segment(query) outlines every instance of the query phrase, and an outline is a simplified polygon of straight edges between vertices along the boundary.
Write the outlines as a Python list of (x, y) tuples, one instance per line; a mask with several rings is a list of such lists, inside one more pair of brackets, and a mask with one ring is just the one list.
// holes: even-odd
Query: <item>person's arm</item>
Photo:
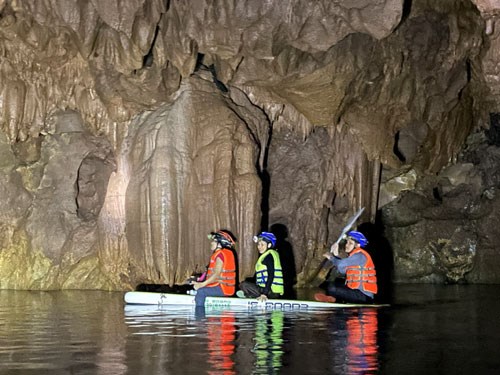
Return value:
[(338, 251), (339, 246), (338, 242), (335, 242), (331, 247), (330, 252), (323, 254), (323, 258), (324, 257), (332, 262), (334, 257), (339, 257), (339, 249)]
[(346, 268), (350, 266), (360, 266), (365, 264), (366, 262), (366, 258), (364, 254), (360, 253), (357, 253), (353, 255), (343, 259), (340, 258), (335, 256), (331, 259), (333, 263), (337, 268), (340, 273), (345, 274), (346, 272)]
[(202, 282), (197, 282), (193, 283), (193, 286), (195, 290), (197, 290), (210, 284), (218, 281), (222, 272), (223, 266), (223, 261), (221, 257), (219, 255), (216, 260), (214, 271), (207, 279)]

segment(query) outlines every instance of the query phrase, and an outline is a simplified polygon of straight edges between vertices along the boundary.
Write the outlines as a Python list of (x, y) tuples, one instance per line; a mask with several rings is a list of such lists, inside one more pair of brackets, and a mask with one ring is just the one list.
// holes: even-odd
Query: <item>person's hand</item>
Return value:
[(203, 283), (197, 282), (193, 282), (193, 285), (192, 283), (194, 290), (198, 290), (199, 288), (203, 287)]
[(267, 299), (268, 299), (266, 295), (263, 294), (258, 297), (257, 298), (258, 301), (261, 302), (267, 301)]
[(327, 252), (328, 253), (324, 253), (323, 256), (324, 257), (329, 260), (331, 260), (333, 257), (331, 253)]
[(339, 245), (336, 241), (331, 247), (330, 250), (331, 254), (332, 252), (334, 256), (338, 256), (339, 254), (339, 249), (338, 251)]

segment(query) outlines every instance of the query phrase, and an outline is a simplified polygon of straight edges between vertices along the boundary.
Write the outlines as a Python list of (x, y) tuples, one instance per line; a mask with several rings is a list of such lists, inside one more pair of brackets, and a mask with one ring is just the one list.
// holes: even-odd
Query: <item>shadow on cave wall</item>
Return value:
[(489, 129), (486, 130), (485, 133), (487, 140), (490, 145), (494, 145), (500, 147), (500, 113), (490, 113), (490, 124)]
[(368, 243), (366, 249), (371, 256), (376, 268), (378, 287), (377, 302), (387, 303), (391, 301), (393, 288), (392, 289), (393, 261), (393, 251), (388, 240), (384, 236), (384, 226), (379, 217), (380, 213), (377, 213), (377, 217), (374, 223), (367, 222), (362, 224), (357, 227), (357, 230), (361, 232), (366, 236)]
[(276, 247), (280, 257), (284, 281), (284, 298), (291, 299), (296, 299), (296, 293), (294, 286), (297, 280), (297, 277), (295, 265), (295, 259), (291, 243), (287, 241), (288, 235), (288, 228), (283, 224), (278, 223), (271, 225), (270, 230), (277, 237), (277, 243)]

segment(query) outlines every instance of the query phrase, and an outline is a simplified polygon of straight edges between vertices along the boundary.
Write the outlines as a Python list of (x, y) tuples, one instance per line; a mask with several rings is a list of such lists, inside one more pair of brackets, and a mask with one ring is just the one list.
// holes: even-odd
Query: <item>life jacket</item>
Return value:
[(216, 260), (219, 254), (222, 254), (224, 260), (222, 269), (219, 280), (206, 286), (212, 287), (220, 285), (224, 295), (230, 296), (235, 293), (236, 283), (236, 264), (234, 255), (232, 251), (228, 249), (224, 248), (220, 248), (213, 252), (210, 258), (209, 266), (207, 272), (207, 278), (211, 276), (214, 272), (215, 268)]
[(346, 269), (346, 284), (349, 288), (354, 289), (358, 289), (376, 294), (378, 290), (377, 286), (377, 282), (376, 273), (375, 267), (371, 257), (366, 251), (359, 247), (351, 252), (349, 256), (353, 255), (360, 252), (366, 257), (366, 261), (364, 265), (360, 265), (348, 266)]
[(280, 260), (279, 255), (276, 250), (272, 249), (267, 249), (258, 259), (255, 267), (256, 273), (256, 282), (258, 286), (264, 288), (266, 284), (268, 279), (268, 275), (267, 268), (262, 262), (265, 257), (269, 254), (271, 254), (273, 258), (274, 264), (274, 278), (271, 285), (271, 291), (276, 294), (283, 295), (284, 293), (283, 274)]

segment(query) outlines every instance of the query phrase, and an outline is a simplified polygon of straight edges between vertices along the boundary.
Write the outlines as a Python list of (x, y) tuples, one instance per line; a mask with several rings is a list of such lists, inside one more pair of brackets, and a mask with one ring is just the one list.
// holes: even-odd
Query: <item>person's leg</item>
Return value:
[(197, 293), (195, 297), (195, 302), (196, 306), (204, 306), (206, 297), (211, 296), (225, 296), (220, 286), (217, 286), (213, 287), (204, 287), (197, 290)]
[(246, 298), (256, 298), (260, 296), (261, 294), (260, 288), (255, 284), (251, 282), (247, 281), (242, 281), (244, 282), (240, 283), (240, 288), (244, 293)]
[(369, 297), (359, 290), (357, 289), (352, 289), (344, 285), (340, 286), (332, 283), (328, 285), (327, 290), (327, 294), (334, 297), (338, 302), (359, 303), (372, 303), (373, 299)]
[(269, 299), (278, 299), (283, 298), (283, 296), (275, 293), (274, 292), (270, 292), (268, 296)]

